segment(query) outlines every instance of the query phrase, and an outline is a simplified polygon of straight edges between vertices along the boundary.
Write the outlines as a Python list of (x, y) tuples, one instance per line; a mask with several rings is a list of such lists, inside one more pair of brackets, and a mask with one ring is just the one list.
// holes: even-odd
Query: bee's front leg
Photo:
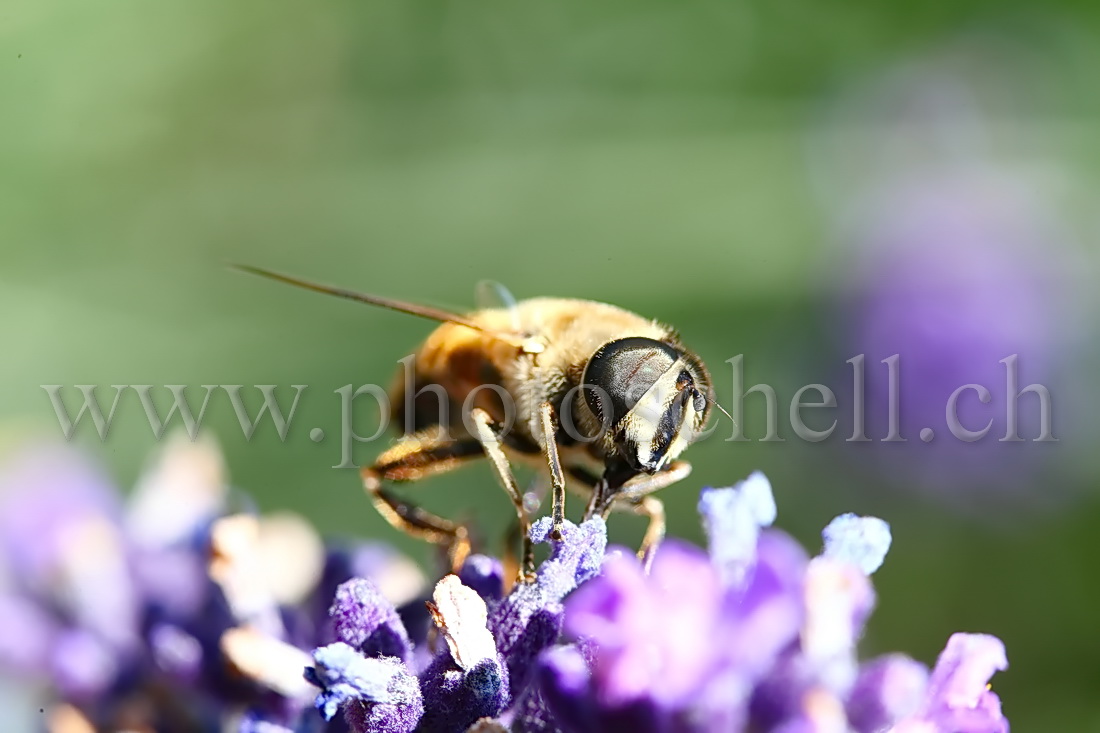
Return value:
[(507, 457), (503, 450), (500, 439), (493, 427), (490, 416), (480, 408), (474, 408), (471, 413), (475, 429), (475, 436), (480, 443), (485, 455), (489, 458), (499, 482), (511, 499), (515, 507), (522, 535), (522, 559), (518, 582), (529, 582), (535, 578), (534, 552), (530, 537), (530, 522), (523, 496), (519, 489)]
[(552, 516), (553, 526), (550, 539), (561, 540), (564, 523), (564, 512), (565, 490), (564, 475), (557, 448), (555, 423), (552, 405), (548, 402), (543, 402), (539, 408), (540, 423), (545, 450), (552, 487)]
[(666, 516), (663, 502), (655, 496), (649, 495), (626, 501), (625, 506), (635, 513), (648, 518), (648, 523), (640, 546), (637, 555), (643, 565), (644, 571), (648, 574), (655, 553), (665, 535), (666, 529)]
[(648, 574), (649, 569), (656, 551), (664, 537), (666, 528), (666, 520), (663, 502), (652, 494), (657, 491), (682, 480), (690, 474), (692, 467), (688, 462), (675, 461), (664, 471), (651, 475), (640, 475), (627, 482), (615, 496), (612, 505), (615, 509), (629, 510), (636, 514), (648, 517), (649, 521), (637, 554)]
[(678, 460), (673, 462), (665, 469), (653, 474), (639, 474), (623, 484), (614, 497), (617, 500), (628, 500), (637, 499), (663, 489), (688, 477), (692, 470), (691, 463)]

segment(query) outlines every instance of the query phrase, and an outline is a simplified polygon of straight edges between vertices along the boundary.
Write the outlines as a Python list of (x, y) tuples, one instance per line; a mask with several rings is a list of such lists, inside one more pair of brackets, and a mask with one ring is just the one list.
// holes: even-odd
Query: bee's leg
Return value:
[(442, 518), (400, 498), (382, 486), (382, 481), (401, 482), (415, 481), (430, 475), (446, 472), (484, 455), (480, 442), (471, 438), (456, 439), (449, 437), (441, 427), (437, 426), (409, 436), (386, 451), (370, 466), (363, 468), (361, 472), (365, 488), (379, 513), (394, 527), (409, 534), (447, 547), (452, 568), (457, 571), (470, 551), (470, 542), (467, 529), (461, 524)]
[[(533, 481), (526, 488), (523, 494), (526, 507), (529, 515), (539, 510), (544, 496), (550, 487), (544, 475), (540, 473), (536, 475)], [(502, 558), (504, 575), (505, 579), (514, 579), (520, 575), (520, 560), (512, 553), (505, 553)], [(514, 547), (522, 541), (520, 523), (518, 517), (509, 522), (509, 527), (504, 536), (505, 547)]]
[(530, 521), (522, 494), (519, 489), (508, 460), (501, 446), (501, 441), (491, 425), (491, 419), (485, 411), (476, 407), (471, 413), (475, 428), (475, 434), (485, 454), (489, 459), (500, 483), (513, 502), (519, 522), (519, 528), (522, 535), (522, 566), (518, 576), (518, 582), (528, 582), (534, 578), (534, 552), (530, 537)]
[(543, 402), (539, 409), (542, 434), (552, 487), (553, 504), (552, 509), (552, 516), (553, 526), (551, 536), (552, 540), (561, 540), (564, 520), (565, 485), (563, 472), (557, 449), (556, 434), (554, 423), (553, 406), (548, 402)]
[(665, 488), (686, 478), (693, 471), (690, 463), (678, 460), (671, 463), (668, 468), (652, 475), (639, 475), (626, 482), (619, 490), (615, 498), (626, 500), (640, 498)]
[(517, 578), (522, 579), (526, 576), (520, 561), (510, 549), (523, 540), (519, 520), (511, 521), (507, 531), (503, 537), (506, 549), (501, 556), (502, 570), (502, 575), (504, 582), (503, 591), (506, 596)]
[(589, 508), (593, 514), (598, 513), (606, 519), (616, 501), (628, 503), (665, 488), (686, 478), (691, 473), (692, 465), (684, 461), (674, 461), (668, 468), (652, 475), (644, 474), (635, 475), (615, 490), (608, 490), (607, 480), (602, 478), (596, 487), (594, 496)]
[(612, 508), (628, 510), (640, 515), (647, 516), (649, 520), (638, 554), (647, 572), (657, 548), (664, 537), (666, 525), (663, 502), (651, 494), (688, 477), (692, 469), (689, 463), (682, 461), (675, 461), (665, 470), (652, 475), (640, 475), (626, 482), (607, 504), (604, 515)]
[(655, 553), (665, 535), (666, 527), (666, 519), (663, 501), (654, 496), (646, 495), (627, 500), (622, 503), (616, 503), (616, 508), (628, 509), (637, 514), (648, 517), (648, 524), (637, 554), (643, 565), (645, 572), (648, 574)]
[(601, 479), (596, 482), (592, 487), (588, 502), (581, 521), (586, 521), (594, 516), (599, 515), (606, 517), (606, 511), (610, 506), (610, 502), (605, 501), (606, 488), (606, 482)]
[(602, 476), (594, 483), (591, 496), (584, 515), (585, 520), (597, 515), (606, 520), (614, 501), (619, 498), (624, 485), (639, 477), (626, 464), (620, 462), (619, 465), (610, 465), (605, 470)]

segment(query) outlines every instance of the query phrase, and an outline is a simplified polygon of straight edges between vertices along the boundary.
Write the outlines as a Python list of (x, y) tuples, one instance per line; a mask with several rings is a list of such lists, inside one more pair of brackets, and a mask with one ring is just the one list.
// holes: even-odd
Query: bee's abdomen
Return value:
[(483, 335), (462, 327), (443, 325), (431, 335), (416, 356), (411, 380), (403, 371), (399, 373), (391, 397), (391, 416), (400, 429), (406, 432), (417, 431), (441, 424), (464, 431), (463, 415), (475, 407), (485, 409), (495, 421), (502, 419), (505, 410), (501, 390), (502, 374), (494, 358), (500, 345), (494, 342), (487, 343)]

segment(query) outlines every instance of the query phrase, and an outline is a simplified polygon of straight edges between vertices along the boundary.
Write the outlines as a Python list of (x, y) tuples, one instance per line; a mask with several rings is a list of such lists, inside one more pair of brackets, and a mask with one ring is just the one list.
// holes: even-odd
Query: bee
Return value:
[(470, 551), (469, 532), (463, 525), (429, 512), (396, 494), (390, 485), (418, 481), (487, 457), (498, 480), (514, 504), (523, 541), (521, 580), (533, 573), (533, 554), (528, 535), (530, 521), (525, 502), (511, 469), (512, 462), (528, 463), (549, 477), (553, 497), (551, 538), (561, 539), (566, 487), (587, 499), (584, 517), (607, 516), (612, 509), (631, 511), (649, 519), (638, 555), (646, 562), (665, 535), (664, 504), (652, 494), (687, 477), (692, 467), (678, 456), (705, 431), (715, 401), (710, 375), (700, 358), (686, 348), (673, 328), (612, 305), (584, 300), (544, 297), (524, 300), (505, 308), (486, 308), (463, 314), (323, 285), (250, 266), (234, 266), (239, 270), (303, 288), (430, 319), (440, 323), (413, 355), (390, 392), (393, 421), (403, 436), (361, 472), (364, 488), (383, 517), (397, 529), (445, 546), (456, 568)]

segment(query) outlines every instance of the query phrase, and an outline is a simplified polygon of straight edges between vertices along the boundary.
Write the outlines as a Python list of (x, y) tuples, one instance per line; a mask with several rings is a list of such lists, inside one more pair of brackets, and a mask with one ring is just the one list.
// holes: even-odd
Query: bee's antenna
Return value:
[(709, 400), (710, 404), (717, 408), (721, 413), (725, 415), (736, 425), (736, 421), (728, 411), (719, 403), (717, 399)]
[(314, 282), (249, 265), (231, 263), (227, 265), (232, 269), (266, 278), (301, 288), (354, 301), (427, 318), (438, 321), (455, 323), (479, 331), (486, 331), (482, 326), (469, 320), (465, 316), (436, 308), (358, 292)]
[(473, 321), (464, 315), (429, 306), (354, 291), (322, 284), (244, 264), (228, 263), (228, 267), (232, 269), (316, 292), (388, 309), (441, 322), (448, 322), (478, 331), (498, 340), (511, 344), (529, 353), (538, 353), (543, 347), (540, 343), (520, 335), (489, 329)]

